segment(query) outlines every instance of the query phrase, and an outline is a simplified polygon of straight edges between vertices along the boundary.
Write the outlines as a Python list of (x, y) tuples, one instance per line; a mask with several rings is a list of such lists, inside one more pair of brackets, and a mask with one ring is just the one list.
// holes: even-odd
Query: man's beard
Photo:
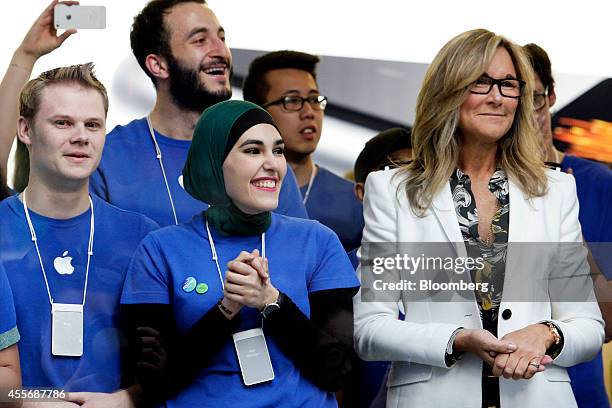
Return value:
[[(199, 113), (201, 113), (207, 108), (217, 103), (230, 99), (232, 93), (231, 88), (222, 90), (217, 92), (212, 92), (206, 88), (206, 85), (200, 81), (199, 74), (200, 70), (193, 70), (182, 66), (178, 60), (172, 55), (168, 55), (167, 58), (170, 77), (170, 92), (175, 102), (183, 109)], [(230, 79), (231, 77), (231, 66), (230, 68)]]

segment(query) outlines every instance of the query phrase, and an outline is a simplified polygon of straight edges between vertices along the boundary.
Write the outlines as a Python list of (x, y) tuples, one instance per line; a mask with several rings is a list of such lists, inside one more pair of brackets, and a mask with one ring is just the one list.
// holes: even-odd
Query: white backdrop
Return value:
[(445, 42), (455, 35), (466, 30), (481, 27), (500, 33), (521, 44), (534, 42), (546, 49), (559, 72), (608, 76), (612, 71), (612, 53), (610, 47), (612, 28), (610, 21), (612, 2), (593, 0), (570, 1), (530, 0), (499, 1), (481, 0), (450, 1), (430, 0), (378, 0), (374, 1), (352, 0), (311, 0), (307, 1), (281, 0), (254, 1), (250, 0), (209, 0), (210, 4), (227, 30), (231, 45), (242, 48), (263, 49), (275, 49), (292, 48), (320, 54), (413, 62), (429, 62)]

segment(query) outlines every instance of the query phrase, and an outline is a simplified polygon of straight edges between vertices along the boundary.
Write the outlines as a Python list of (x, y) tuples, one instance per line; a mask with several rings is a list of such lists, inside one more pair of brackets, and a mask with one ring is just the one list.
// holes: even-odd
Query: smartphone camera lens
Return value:
[(66, 18), (67, 20), (71, 20), (71, 15), (67, 15)]

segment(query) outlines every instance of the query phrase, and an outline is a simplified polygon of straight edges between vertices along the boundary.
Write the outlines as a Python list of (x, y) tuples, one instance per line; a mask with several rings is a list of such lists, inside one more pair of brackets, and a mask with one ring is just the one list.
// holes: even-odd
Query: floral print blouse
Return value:
[(503, 289), (508, 239), (510, 200), (507, 174), (499, 167), (494, 173), (488, 183), (488, 188), (498, 200), (497, 210), (492, 221), (490, 237), (481, 238), (478, 231), (479, 218), (474, 195), (472, 191), (470, 177), (457, 168), (451, 176), (450, 183), (455, 209), (468, 257), (477, 258), (481, 256), (484, 260), (484, 268), (471, 270), (471, 278), (473, 283), (487, 283), (488, 292), (474, 291), (480, 312), (483, 328), (497, 336), (497, 322)]

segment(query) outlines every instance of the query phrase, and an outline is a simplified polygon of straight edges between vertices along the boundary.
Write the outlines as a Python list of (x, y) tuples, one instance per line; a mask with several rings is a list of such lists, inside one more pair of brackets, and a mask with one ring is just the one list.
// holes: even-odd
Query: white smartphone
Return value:
[(57, 4), (54, 9), (54, 25), (56, 29), (104, 29), (106, 26), (106, 10), (105, 6), (87, 6), (75, 5)]
[(233, 334), (234, 343), (241, 371), (244, 384), (248, 386), (274, 380), (274, 372), (265, 340), (264, 334), (262, 328), (257, 328)]

